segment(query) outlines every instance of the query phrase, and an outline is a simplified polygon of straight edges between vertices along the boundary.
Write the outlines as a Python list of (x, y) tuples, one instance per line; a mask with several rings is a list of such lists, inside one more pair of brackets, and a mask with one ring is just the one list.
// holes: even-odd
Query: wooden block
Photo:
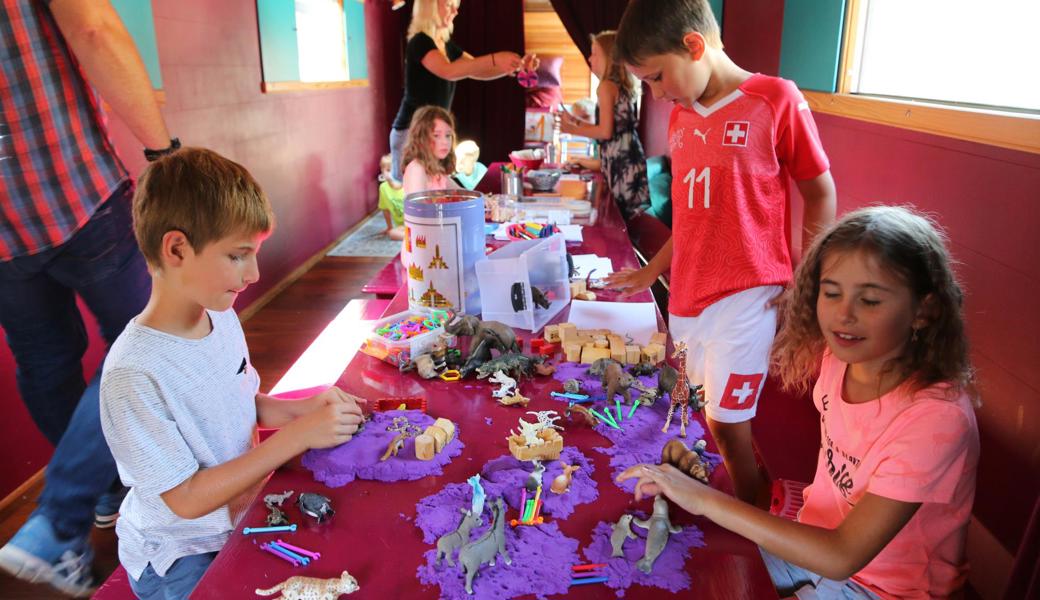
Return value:
[(649, 344), (643, 347), (642, 353), (648, 362), (655, 365), (665, 361), (665, 347), (658, 344)]
[(432, 459), (436, 453), (435, 442), (434, 438), (424, 433), (415, 438), (415, 446), (416, 458), (420, 460), (432, 460)]
[(445, 443), (452, 441), (454, 437), (456, 428), (453, 422), (445, 418), (437, 418), (433, 426), (441, 429), (447, 434), (447, 442)]
[(435, 443), (435, 452), (438, 453), (442, 451), (448, 440), (446, 432), (439, 427), (431, 425), (423, 433), (433, 438)]
[(572, 342), (564, 345), (564, 353), (568, 362), (580, 362), (582, 353), (582, 345), (576, 342)]
[(608, 349), (609, 351), (610, 345), (606, 337), (602, 336), (598, 336), (594, 339), (593, 344), (596, 348)]
[(543, 336), (545, 341), (552, 343), (560, 342), (560, 331), (558, 325), (546, 325), (544, 329)]
[(607, 336), (611, 353), (611, 358), (616, 361), (623, 364), (625, 363), (626, 355), (626, 346), (623, 339), (617, 335), (612, 333)]
[(581, 355), (581, 363), (586, 364), (591, 364), (601, 358), (610, 358), (610, 352), (609, 348), (598, 348), (594, 346), (585, 345), (583, 348)]
[(561, 323), (558, 327), (558, 332), (561, 343), (563, 343), (565, 347), (570, 342), (575, 340), (577, 332), (577, 328), (574, 324), (568, 323)]
[(572, 296), (576, 299), (586, 301), (596, 301), (596, 294), (590, 291), (586, 291)]
[(627, 345), (625, 348), (625, 360), (623, 361), (625, 364), (634, 365), (640, 361), (641, 355), (641, 348), (637, 345)]
[(667, 333), (658, 331), (651, 335), (649, 343), (652, 344), (657, 344), (666, 347), (667, 345)]

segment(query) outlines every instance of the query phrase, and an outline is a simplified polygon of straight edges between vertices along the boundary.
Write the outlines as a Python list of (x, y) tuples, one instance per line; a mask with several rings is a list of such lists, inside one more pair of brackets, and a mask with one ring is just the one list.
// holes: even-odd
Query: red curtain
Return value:
[(1035, 502), (1033, 513), (1027, 526), (1026, 531), (1016, 555), (1013, 569), (1008, 588), (1004, 596), (1005, 600), (1032, 599), (1040, 598), (1040, 498)]
[[(524, 90), (512, 76), (492, 81), (463, 80), (458, 82), (452, 110), (456, 118), (459, 139), (474, 139), (481, 148), (481, 162), (488, 164), (493, 161), (506, 160), (509, 152), (523, 147), (525, 103)], [(453, 40), (474, 57), (495, 51), (508, 50), (524, 55), (523, 14), (523, 3), (518, 0), (465, 0), (461, 4), (459, 13), (455, 20)]]
[(591, 51), (591, 44), (589, 36), (604, 30), (616, 30), (628, 0), (551, 0), (552, 5), (570, 36), (583, 55), (588, 57)]

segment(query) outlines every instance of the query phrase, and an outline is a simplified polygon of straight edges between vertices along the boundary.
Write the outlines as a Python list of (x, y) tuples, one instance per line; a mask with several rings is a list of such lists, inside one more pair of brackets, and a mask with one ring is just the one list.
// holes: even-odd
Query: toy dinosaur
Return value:
[(563, 473), (562, 473), (554, 478), (550, 487), (550, 491), (557, 494), (568, 492), (571, 484), (574, 472), (580, 469), (580, 466), (576, 465), (569, 465), (563, 464)]
[(482, 379), (487, 378), (496, 371), (502, 371), (519, 382), (524, 377), (530, 377), (533, 372), (533, 366), (546, 360), (544, 356), (529, 356), (518, 353), (506, 353), (485, 362), (476, 368), (477, 378)]
[(468, 594), (473, 594), (472, 582), (480, 567), (485, 563), (495, 566), (496, 556), (501, 555), (507, 565), (511, 565), (512, 561), (505, 548), (505, 511), (502, 499), (498, 497), (492, 507), (493, 519), (491, 527), (485, 534), (476, 540), (463, 546), (460, 552), (459, 559), (465, 573), (465, 589)]
[(662, 495), (655, 496), (653, 513), (651, 517), (645, 520), (633, 519), (632, 524), (648, 530), (644, 555), (642, 559), (637, 562), (637, 568), (644, 573), (649, 574), (656, 559), (663, 551), (667, 543), (669, 535), (679, 533), (681, 528), (670, 523), (667, 502)]
[(391, 455), (396, 457), (401, 449), (403, 449), (405, 440), (409, 437), (408, 432), (401, 432), (394, 437), (388, 445), (385, 452), (380, 459), (381, 462), (387, 460)]
[[(661, 464), (671, 464), (684, 473), (706, 484), (708, 483), (711, 468), (709, 464), (703, 460), (702, 456), (704, 444), (704, 440), (698, 441), (693, 450), (687, 448), (685, 444), (677, 438), (673, 438), (666, 443), (662, 449)], [(695, 451), (699, 445), (702, 452)]]
[(454, 551), (466, 544), (469, 540), (470, 531), (476, 526), (480, 525), (482, 520), (479, 514), (475, 515), (470, 509), (460, 508), (463, 517), (457, 529), (442, 536), (436, 541), (436, 548), (435, 567), (440, 567), (440, 562), (442, 557), (446, 559), (447, 564), (452, 567), (456, 566), (453, 556)]
[(268, 589), (257, 588), (254, 592), (258, 595), (267, 596), (278, 592), (282, 595), (272, 600), (334, 600), (344, 594), (350, 594), (360, 589), (356, 579), (344, 570), (339, 578), (324, 579), (301, 576), (293, 576), (273, 587)]
[(633, 516), (629, 514), (623, 514), (620, 518), (612, 527), (612, 533), (610, 539), (612, 550), (612, 557), (624, 557), (623, 546), (626, 539), (634, 539), (638, 537), (634, 532), (632, 532), (630, 526)]

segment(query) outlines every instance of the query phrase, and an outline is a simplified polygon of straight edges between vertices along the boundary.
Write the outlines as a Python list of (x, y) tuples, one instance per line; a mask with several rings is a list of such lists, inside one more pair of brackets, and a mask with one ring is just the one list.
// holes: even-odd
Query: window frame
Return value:
[(836, 91), (832, 93), (802, 90), (813, 111), (885, 125), (1037, 154), (1040, 154), (1040, 114), (1006, 112), (966, 106), (957, 106), (933, 102), (890, 98), (850, 93), (851, 71), (857, 40), (861, 0), (846, 0)]

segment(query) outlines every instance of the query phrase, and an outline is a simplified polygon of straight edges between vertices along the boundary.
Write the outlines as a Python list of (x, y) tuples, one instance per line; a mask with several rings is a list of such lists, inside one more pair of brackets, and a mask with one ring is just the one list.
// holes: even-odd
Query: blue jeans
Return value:
[(403, 178), (403, 171), (406, 166), (401, 164), (404, 148), (406, 142), (409, 129), (398, 130), (396, 129), (391, 129), (389, 139), (392, 161), (391, 175), (396, 182), (401, 182)]
[(130, 205), (133, 188), (127, 181), (100, 206), (87, 223), (62, 245), (36, 254), (0, 262), (0, 322), (17, 364), (17, 384), (24, 403), (41, 432), (56, 448), (46, 470), (46, 483), (36, 511), (46, 516), (60, 536), (67, 538), (87, 535), (93, 522), (93, 510), (99, 496), (113, 488), (118, 481), (116, 466), (101, 431), (99, 408), (100, 367), (87, 385), (81, 363), (89, 339), (75, 299), (78, 293), (95, 316), (107, 345), (111, 345), (130, 319), (142, 311), (150, 294), (150, 277), (133, 235)]
[(866, 588), (850, 579), (842, 581), (827, 579), (815, 573), (792, 564), (760, 548), (762, 556), (769, 574), (781, 597), (794, 597), (800, 600), (881, 600), (878, 596)]
[(186, 600), (216, 556), (216, 552), (204, 554), (193, 555), (180, 558), (173, 563), (164, 576), (159, 576), (149, 564), (143, 572), (136, 582), (132, 577), (128, 577), (132, 589), (137, 597), (141, 600)]

